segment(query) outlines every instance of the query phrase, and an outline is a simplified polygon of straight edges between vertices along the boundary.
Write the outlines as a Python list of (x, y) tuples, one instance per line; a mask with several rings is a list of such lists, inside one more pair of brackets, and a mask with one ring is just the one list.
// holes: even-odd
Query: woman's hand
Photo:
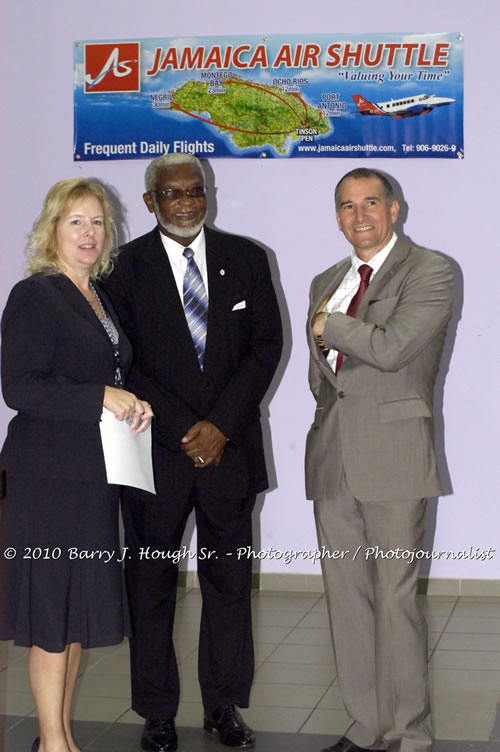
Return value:
[(132, 393), (122, 389), (112, 387), (105, 385), (103, 406), (112, 412), (117, 420), (121, 421), (125, 420), (129, 422), (131, 430), (137, 434), (143, 432), (149, 427), (153, 414), (152, 409), (149, 403), (139, 399)]
[(136, 434), (143, 432), (149, 427), (154, 416), (151, 406), (148, 402), (142, 400), (138, 400), (141, 406), (142, 412), (136, 411), (130, 423), (130, 429)]

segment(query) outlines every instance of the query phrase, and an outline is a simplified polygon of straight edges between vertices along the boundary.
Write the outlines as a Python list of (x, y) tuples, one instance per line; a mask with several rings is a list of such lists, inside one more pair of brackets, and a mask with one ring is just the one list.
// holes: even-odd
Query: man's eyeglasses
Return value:
[(170, 188), (148, 191), (151, 193), (155, 193), (161, 200), (176, 201), (185, 197), (192, 198), (204, 198), (206, 195), (206, 187), (199, 185), (186, 190)]

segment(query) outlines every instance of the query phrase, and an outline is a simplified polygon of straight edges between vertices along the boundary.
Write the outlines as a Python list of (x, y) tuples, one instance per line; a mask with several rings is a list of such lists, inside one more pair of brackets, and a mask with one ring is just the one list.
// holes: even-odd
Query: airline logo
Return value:
[(85, 71), (84, 93), (123, 92), (140, 92), (140, 42), (127, 42), (125, 43), (89, 43), (85, 45), (84, 63)]

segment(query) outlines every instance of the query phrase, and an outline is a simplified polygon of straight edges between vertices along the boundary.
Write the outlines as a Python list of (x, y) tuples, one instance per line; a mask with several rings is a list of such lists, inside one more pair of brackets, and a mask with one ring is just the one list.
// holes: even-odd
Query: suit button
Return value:
[(338, 397), (339, 399), (343, 399), (345, 395), (344, 391), (339, 391), (338, 393)]

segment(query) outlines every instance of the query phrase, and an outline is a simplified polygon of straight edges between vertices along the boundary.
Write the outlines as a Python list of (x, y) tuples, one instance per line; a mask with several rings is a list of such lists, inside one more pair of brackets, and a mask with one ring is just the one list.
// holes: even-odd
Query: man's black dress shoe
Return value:
[(150, 752), (173, 752), (177, 750), (178, 742), (174, 719), (170, 718), (162, 720), (146, 720), (144, 729), (141, 740), (141, 748)]
[(360, 747), (345, 737), (341, 737), (337, 743), (331, 747), (322, 750), (322, 752), (371, 752), (365, 748)]
[(236, 707), (232, 704), (223, 704), (212, 713), (205, 711), (204, 722), (204, 729), (209, 732), (213, 733), (218, 732), (221, 743), (231, 747), (244, 748), (252, 748), (255, 743), (255, 737), (253, 731), (246, 725)]
[(40, 737), (37, 737), (33, 743), (31, 752), (38, 752), (40, 744)]

